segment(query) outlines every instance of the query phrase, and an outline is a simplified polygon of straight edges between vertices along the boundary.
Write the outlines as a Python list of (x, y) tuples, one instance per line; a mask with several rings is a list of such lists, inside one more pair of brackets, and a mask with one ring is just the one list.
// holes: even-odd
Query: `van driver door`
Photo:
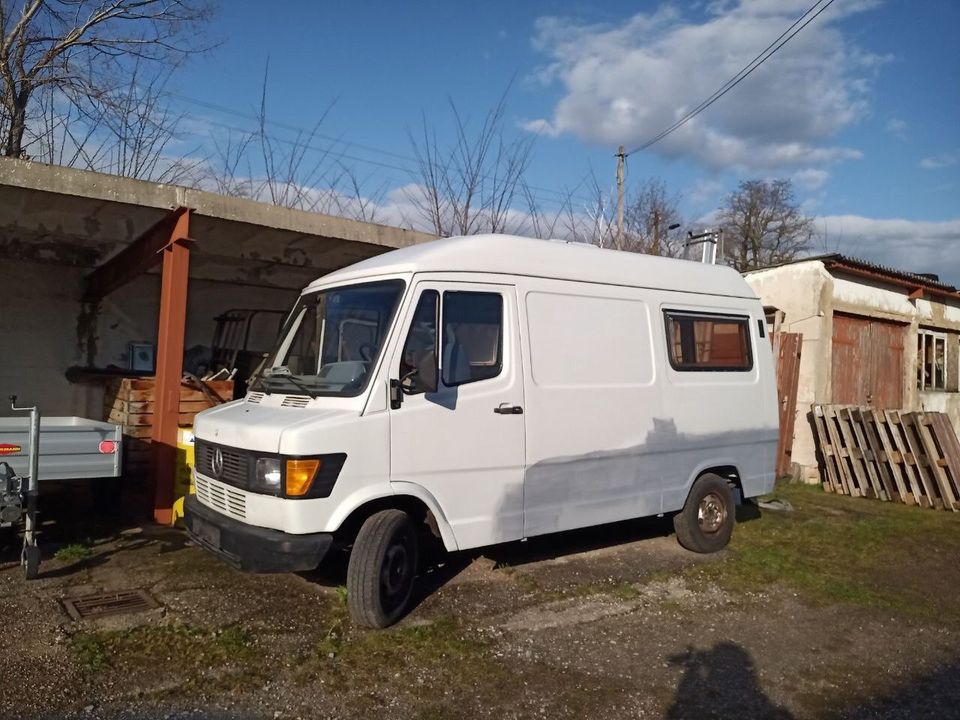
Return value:
[[(418, 282), (413, 300), (403, 320), (401, 340), (390, 366), (390, 381), (402, 384), (402, 393), (395, 393), (390, 412), (391, 454), (391, 482), (419, 484), (434, 497), (452, 528), (460, 549), (519, 539), (523, 531), (523, 478), (525, 462), (523, 391), (515, 287), (508, 285), (465, 282)], [(432, 373), (439, 369), (434, 393)]]

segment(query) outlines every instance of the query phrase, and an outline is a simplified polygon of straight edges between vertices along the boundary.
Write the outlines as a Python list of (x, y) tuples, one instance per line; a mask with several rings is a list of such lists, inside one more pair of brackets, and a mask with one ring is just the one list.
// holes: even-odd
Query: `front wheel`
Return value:
[(675, 515), (673, 520), (678, 542), (689, 550), (700, 553), (709, 553), (718, 551), (727, 545), (732, 534), (735, 517), (735, 508), (733, 496), (729, 483), (725, 479), (713, 474), (704, 474), (694, 482), (683, 509)]
[(358, 625), (374, 628), (382, 628), (392, 625), (406, 613), (412, 594), (416, 574), (419, 550), (417, 532), (409, 515), (401, 510), (391, 509), (376, 513), (365, 521), (356, 538), (349, 559), (347, 577), (348, 605), (351, 618)]

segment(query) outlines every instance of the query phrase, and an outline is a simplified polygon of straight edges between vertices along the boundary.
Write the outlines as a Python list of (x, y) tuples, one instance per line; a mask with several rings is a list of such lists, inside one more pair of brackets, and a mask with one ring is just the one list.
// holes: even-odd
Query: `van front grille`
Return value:
[(240, 520), (245, 520), (245, 494), (221, 483), (196, 475), (195, 478), (196, 496), (201, 503), (222, 513)]
[[(245, 488), (249, 486), (255, 470), (253, 456), (248, 453), (231, 448), (214, 445), (198, 439), (195, 443), (195, 459), (197, 472), (227, 484)], [(222, 460), (222, 466), (217, 460), (217, 450)]]

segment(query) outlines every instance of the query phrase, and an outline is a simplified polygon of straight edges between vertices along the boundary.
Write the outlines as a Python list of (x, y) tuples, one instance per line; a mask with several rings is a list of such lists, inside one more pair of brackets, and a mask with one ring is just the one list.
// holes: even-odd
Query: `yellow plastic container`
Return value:
[(187, 495), (196, 493), (193, 481), (193, 468), (195, 464), (195, 440), (191, 427), (182, 427), (178, 429), (177, 452), (177, 468), (174, 485), (174, 495), (175, 499), (172, 521), (175, 525), (183, 516), (184, 499)]

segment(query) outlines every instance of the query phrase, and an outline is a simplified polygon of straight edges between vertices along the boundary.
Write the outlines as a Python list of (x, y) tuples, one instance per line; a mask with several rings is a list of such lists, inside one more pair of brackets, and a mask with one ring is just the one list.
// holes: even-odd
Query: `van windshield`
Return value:
[(302, 296), (286, 322), (277, 348), (264, 365), (264, 369), (250, 388), (269, 393), (278, 392), (304, 394), (311, 396), (356, 396), (364, 390), (381, 351), (404, 289), (404, 283), (401, 279), (360, 284), (320, 291)]

